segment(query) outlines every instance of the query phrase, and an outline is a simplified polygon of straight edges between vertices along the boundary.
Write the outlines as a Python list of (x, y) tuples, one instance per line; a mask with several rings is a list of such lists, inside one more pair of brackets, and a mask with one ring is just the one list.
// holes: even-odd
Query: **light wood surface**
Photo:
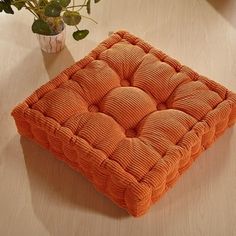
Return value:
[(131, 236), (154, 235), (184, 235), (198, 236), (202, 235), (231, 236), (236, 235), (236, 168), (235, 147), (236, 135), (235, 128), (229, 129), (210, 149), (206, 151), (180, 179), (174, 187), (156, 204), (152, 207), (148, 214), (140, 218), (133, 218), (95, 190), (87, 180), (54, 158), (52, 154), (30, 141), (19, 137), (10, 114), (12, 108), (26, 97), (35, 89), (52, 78), (62, 70), (84, 56), (102, 40), (107, 37), (109, 31), (115, 31), (121, 29), (127, 30), (143, 39), (201, 73), (219, 82), (232, 90), (236, 91), (236, 0), (209, 1), (199, 0), (128, 0), (102, 0), (99, 4), (92, 8), (92, 16), (100, 23), (96, 25), (88, 21), (84, 21), (83, 26), (88, 26), (91, 32), (86, 40), (76, 43), (71, 36), (72, 29), (67, 29), (67, 47), (60, 53), (53, 55), (48, 55), (41, 52), (35, 35), (31, 33), (32, 16), (21, 11), (12, 16), (0, 13), (0, 171), (0, 235), (25, 235), (44, 236), (49, 235), (62, 236), (66, 235), (93, 236), (99, 236), (110, 235), (114, 236), (127, 235)]

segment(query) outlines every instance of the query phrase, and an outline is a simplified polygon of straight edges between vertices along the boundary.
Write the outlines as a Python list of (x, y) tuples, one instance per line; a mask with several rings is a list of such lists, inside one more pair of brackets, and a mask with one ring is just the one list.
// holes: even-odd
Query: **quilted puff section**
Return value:
[(61, 73), (54, 79), (37, 90), (21, 104), (16, 107), (12, 113), (20, 134), (32, 139), (55, 154), (58, 159), (65, 161), (68, 165), (88, 178), (99, 191), (103, 193), (118, 205), (127, 210), (133, 217), (143, 215), (175, 182), (182, 173), (187, 170), (200, 153), (210, 146), (224, 131), (228, 127), (234, 124), (236, 119), (236, 95), (217, 83), (202, 76), (136, 37), (124, 31), (119, 31), (98, 45), (90, 54)]
[(132, 79), (132, 85), (141, 89), (147, 93), (154, 98), (157, 104), (164, 103), (178, 86), (183, 83), (191, 81), (190, 77), (184, 73), (176, 73), (175, 69), (155, 56), (151, 54), (146, 54), (143, 59), (139, 66), (135, 72)]
[(125, 130), (133, 128), (147, 115), (152, 112), (156, 110), (156, 103), (143, 91), (138, 88), (134, 87), (120, 87), (114, 89), (104, 97), (100, 104), (100, 111), (114, 118)]
[(166, 102), (170, 108), (183, 111), (198, 120), (201, 120), (206, 114), (212, 110), (221, 102), (222, 102), (222, 98), (216, 92), (209, 90), (209, 88), (203, 83), (199, 81), (192, 81), (184, 84), (175, 89), (175, 90)]
[(62, 124), (71, 116), (77, 113), (78, 112), (85, 112), (89, 109), (87, 103), (82, 96), (72, 90), (71, 90), (64, 88), (58, 88), (49, 92), (38, 101), (34, 104), (32, 105), (32, 109), (34, 109), (40, 112), (46, 116), (46, 117), (50, 117), (54, 119), (59, 123)]
[(98, 104), (107, 93), (111, 90), (115, 88), (120, 86), (120, 78), (113, 69), (110, 68), (108, 64), (104, 61), (100, 60), (94, 60), (85, 67), (73, 74), (70, 81), (61, 86), (74, 90), (82, 96), (90, 105), (94, 104)]
[(135, 72), (139, 65), (142, 61), (145, 54), (144, 50), (138, 46), (137, 45), (133, 45), (128, 42), (124, 40), (121, 40), (121, 41), (113, 45), (108, 49), (104, 51), (99, 55), (99, 59), (107, 62), (110, 67), (118, 74), (121, 80), (126, 80), (130, 81), (134, 72)]
[(93, 112), (86, 112), (88, 113), (83, 113), (72, 117), (65, 123), (65, 127), (69, 128), (73, 134), (82, 138), (88, 142), (90, 146), (91, 146), (104, 152), (108, 156), (113, 152), (121, 140), (125, 138), (124, 132), (118, 123), (113, 119), (109, 116), (103, 113)]

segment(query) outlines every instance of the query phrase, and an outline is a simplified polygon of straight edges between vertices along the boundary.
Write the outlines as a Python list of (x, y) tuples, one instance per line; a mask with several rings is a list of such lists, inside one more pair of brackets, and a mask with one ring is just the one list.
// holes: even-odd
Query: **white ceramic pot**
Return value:
[(39, 41), (41, 49), (45, 52), (50, 53), (55, 53), (60, 51), (64, 48), (65, 44), (66, 32), (65, 26), (63, 30), (63, 31), (56, 35), (48, 35), (50, 36), (45, 35), (37, 34), (37, 37)]

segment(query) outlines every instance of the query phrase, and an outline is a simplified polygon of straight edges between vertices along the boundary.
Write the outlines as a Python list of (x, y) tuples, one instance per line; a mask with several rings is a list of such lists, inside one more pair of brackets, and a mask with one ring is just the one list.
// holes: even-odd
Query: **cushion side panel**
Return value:
[(122, 208), (127, 209), (127, 204), (125, 200), (125, 193), (129, 185), (138, 181), (135, 178), (127, 172), (123, 170), (121, 166), (117, 162), (110, 160), (106, 154), (100, 150), (92, 147), (84, 139), (72, 134), (71, 130), (65, 127), (61, 127), (55, 120), (44, 116), (37, 111), (29, 108), (25, 102), (17, 107), (12, 114), (14, 118), (19, 134), (32, 140), (39, 144), (53, 153), (56, 158), (63, 161), (72, 168), (86, 177), (95, 187), (100, 192), (101, 192)]
[(182, 139), (174, 146), (169, 149), (164, 157), (158, 161), (146, 175), (137, 183), (131, 183), (128, 187), (125, 195), (129, 213), (134, 216), (140, 216), (146, 213), (150, 206), (160, 199), (173, 185), (178, 179), (193, 163), (202, 152), (213, 144), (217, 138), (223, 134), (225, 130), (236, 122), (236, 97), (234, 93), (229, 92), (228, 97), (213, 110), (207, 114), (204, 120), (196, 123), (190, 131), (186, 133)]

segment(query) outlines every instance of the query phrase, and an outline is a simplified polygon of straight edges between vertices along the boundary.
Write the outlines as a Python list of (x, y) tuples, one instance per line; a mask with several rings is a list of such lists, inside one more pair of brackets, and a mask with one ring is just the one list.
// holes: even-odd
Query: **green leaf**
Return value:
[(5, 13), (10, 14), (14, 14), (14, 12), (10, 5), (7, 4), (5, 5), (3, 11), (4, 9)]
[(10, 2), (6, 1), (0, 1), (0, 12), (4, 11), (5, 13), (10, 14), (14, 14), (14, 12), (10, 5)]
[(21, 10), (25, 5), (25, 1), (21, 1), (23, 2), (12, 2), (12, 6), (13, 5), (19, 10)]
[(96, 3), (100, 2), (100, 0), (94, 0), (95, 4)]
[(43, 7), (47, 5), (48, 3), (48, 1), (46, 0), (39, 0), (38, 2), (39, 6)]
[(64, 12), (63, 17), (63, 21), (68, 25), (73, 26), (78, 25), (81, 20), (81, 14), (80, 16), (79, 12), (75, 11), (68, 11), (68, 10)]
[(2, 12), (4, 8), (4, 6), (3, 8), (4, 3), (0, 1), (0, 12)]
[(35, 20), (32, 26), (32, 31), (35, 33), (45, 35), (51, 35), (52, 32), (48, 24), (46, 23), (48, 22), (46, 22), (41, 19), (36, 19), (38, 20)]
[(70, 4), (71, 0), (59, 0), (59, 2), (62, 7), (66, 7)]
[(89, 31), (87, 30), (78, 30), (73, 33), (73, 38), (78, 41), (84, 39), (89, 33)]
[(55, 0), (50, 1), (46, 6), (45, 9), (44, 14), (49, 17), (59, 17), (62, 10), (62, 8), (60, 4), (60, 3)]
[(91, 0), (88, 0), (86, 6), (87, 13), (90, 14), (91, 12)]

